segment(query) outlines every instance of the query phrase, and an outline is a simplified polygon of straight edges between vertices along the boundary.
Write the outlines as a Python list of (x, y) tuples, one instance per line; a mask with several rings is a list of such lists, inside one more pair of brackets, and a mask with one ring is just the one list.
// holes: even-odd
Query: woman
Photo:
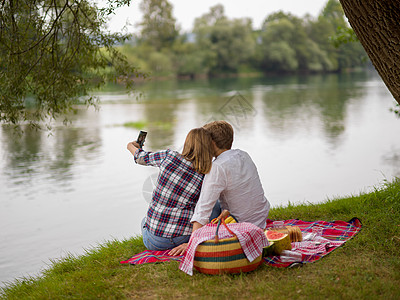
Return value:
[(195, 206), (199, 197), (204, 175), (210, 171), (213, 157), (211, 150), (212, 139), (208, 132), (203, 128), (195, 128), (190, 131), (186, 138), (182, 154), (178, 153), (177, 151), (167, 150), (156, 152), (147, 152), (140, 148), (136, 142), (132, 142), (128, 144), (127, 148), (134, 156), (135, 162), (143, 165), (159, 167), (160, 170), (155, 189), (152, 195), (152, 199), (146, 217), (142, 222), (142, 231), (143, 241), (147, 249), (152, 250), (164, 250), (171, 249), (183, 243), (188, 243), (192, 230), (192, 226), (190, 220), (193, 214)]

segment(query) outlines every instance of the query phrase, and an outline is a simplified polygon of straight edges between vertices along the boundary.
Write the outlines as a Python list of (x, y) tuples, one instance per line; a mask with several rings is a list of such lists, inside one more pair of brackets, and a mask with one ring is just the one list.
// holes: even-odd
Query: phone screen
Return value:
[(147, 132), (145, 131), (140, 131), (139, 135), (137, 139), (137, 143), (142, 147), (145, 141), (146, 135), (147, 137)]

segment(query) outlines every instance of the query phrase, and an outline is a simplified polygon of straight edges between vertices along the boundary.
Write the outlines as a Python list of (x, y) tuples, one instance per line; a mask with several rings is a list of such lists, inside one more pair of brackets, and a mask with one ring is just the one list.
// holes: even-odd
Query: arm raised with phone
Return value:
[(192, 231), (192, 224), (189, 222), (192, 216), (199, 196), (204, 175), (210, 171), (212, 162), (212, 153), (209, 148), (212, 142), (211, 137), (204, 128), (194, 128), (188, 134), (186, 138), (182, 153), (169, 149), (152, 152), (143, 150), (142, 148), (144, 140), (139, 138), (134, 142), (128, 143), (127, 148), (133, 155), (136, 163), (141, 165), (159, 167), (159, 172), (158, 176), (146, 216), (142, 221), (141, 227), (142, 231), (143, 241), (147, 249), (152, 250), (164, 250), (171, 249), (178, 245), (188, 242)]
[(145, 141), (146, 135), (147, 137), (147, 132), (145, 131), (140, 131), (140, 132), (136, 141), (135, 141), (128, 143), (127, 148), (132, 154), (133, 155), (135, 156), (135, 153), (138, 149), (142, 149)]

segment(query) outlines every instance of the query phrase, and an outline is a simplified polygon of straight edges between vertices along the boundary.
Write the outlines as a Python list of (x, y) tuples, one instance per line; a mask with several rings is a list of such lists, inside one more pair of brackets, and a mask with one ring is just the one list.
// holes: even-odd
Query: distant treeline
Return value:
[(127, 56), (129, 61), (133, 63), (143, 71), (148, 72), (154, 76), (161, 76), (194, 77), (203, 75), (214, 76), (227, 74), (261, 72), (266, 73), (310, 73), (335, 72), (364, 67), (367, 56), (358, 40), (342, 43), (346, 39), (345, 35), (350, 31), (341, 6), (337, 0), (329, 0), (318, 17), (314, 18), (308, 15), (301, 18), (281, 11), (267, 16), (260, 30), (253, 29), (251, 20), (247, 18), (231, 19), (225, 16), (223, 5), (217, 5), (210, 8), (209, 12), (196, 19), (191, 33), (180, 33), (172, 13), (173, 6), (166, 0), (143, 0), (140, 7), (143, 13), (143, 19), (140, 25), (140, 33), (132, 38), (131, 42), (120, 46), (121, 52)]

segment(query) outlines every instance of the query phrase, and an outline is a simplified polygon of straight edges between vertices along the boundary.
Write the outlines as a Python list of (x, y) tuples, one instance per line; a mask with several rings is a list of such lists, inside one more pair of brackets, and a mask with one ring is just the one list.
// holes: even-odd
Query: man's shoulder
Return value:
[(241, 149), (232, 149), (236, 154), (240, 155), (244, 155), (249, 156), (249, 154), (245, 151)]
[[(239, 149), (231, 149), (226, 151), (221, 155), (221, 157), (220, 162), (223, 163), (227, 161), (231, 161), (237, 159), (242, 159), (243, 157), (248, 158), (250, 158), (250, 156), (246, 151)], [(217, 158), (216, 163), (218, 160)]]
[(240, 149), (232, 149), (227, 151), (226, 155), (219, 157), (213, 163), (213, 168), (215, 164), (215, 167), (221, 172), (233, 172), (237, 173), (244, 172), (244, 170), (249, 170), (255, 167), (254, 162), (250, 156), (247, 152)]
[(222, 170), (229, 168), (227, 169), (232, 169), (232, 167), (238, 165), (240, 161), (246, 161), (251, 160), (250, 156), (245, 151), (238, 149), (231, 149), (222, 153), (218, 158), (214, 160), (212, 164), (212, 168)]

